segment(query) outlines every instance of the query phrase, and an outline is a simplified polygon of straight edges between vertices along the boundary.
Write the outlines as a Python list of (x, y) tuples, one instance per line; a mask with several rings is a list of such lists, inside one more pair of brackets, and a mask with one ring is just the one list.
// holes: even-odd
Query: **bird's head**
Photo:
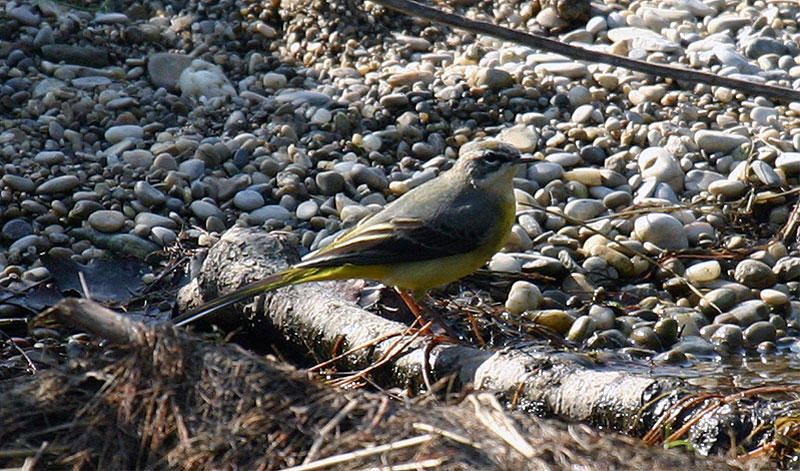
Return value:
[(477, 186), (504, 184), (510, 183), (516, 172), (516, 165), (533, 161), (533, 159), (522, 157), (519, 151), (513, 146), (494, 139), (489, 139), (478, 141), (472, 141), (462, 146), (459, 152), (459, 157), (454, 166), (453, 171), (469, 176), (470, 180)]

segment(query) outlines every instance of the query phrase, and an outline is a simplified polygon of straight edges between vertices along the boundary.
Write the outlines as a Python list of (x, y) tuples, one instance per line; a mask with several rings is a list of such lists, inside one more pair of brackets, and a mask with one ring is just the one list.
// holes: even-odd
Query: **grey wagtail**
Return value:
[(451, 169), (407, 192), (381, 210), (340, 235), (329, 245), (305, 257), (302, 261), (283, 271), (252, 283), (178, 316), (173, 320), (176, 325), (185, 325), (220, 309), (260, 293), (289, 285), (313, 281), (344, 279), (369, 279), (396, 287), (405, 301), (410, 302), (407, 292), (411, 292), (417, 300), (429, 289), (454, 281), (476, 271), (505, 244), (515, 218), (515, 200), (512, 181), (516, 171), (516, 165), (533, 160), (522, 158), (516, 148), (496, 140), (467, 142), (459, 151), (459, 157)]

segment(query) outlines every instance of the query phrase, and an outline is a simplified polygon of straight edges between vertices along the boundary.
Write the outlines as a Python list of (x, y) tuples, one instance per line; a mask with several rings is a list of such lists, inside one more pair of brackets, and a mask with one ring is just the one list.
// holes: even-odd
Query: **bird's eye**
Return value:
[(507, 160), (506, 155), (502, 152), (497, 151), (493, 150), (489, 150), (483, 154), (483, 158), (486, 162), (490, 164), (497, 165)]

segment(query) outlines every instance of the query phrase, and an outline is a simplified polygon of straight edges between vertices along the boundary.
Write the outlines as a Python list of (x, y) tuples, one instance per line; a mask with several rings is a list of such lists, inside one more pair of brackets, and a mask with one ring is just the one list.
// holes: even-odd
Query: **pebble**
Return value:
[(151, 82), (157, 87), (162, 87), (168, 90), (173, 91), (178, 90), (178, 82), (182, 72), (192, 62), (192, 57), (184, 54), (171, 53), (167, 52), (158, 52), (149, 56), (147, 64), (147, 71)]
[(777, 277), (770, 266), (763, 262), (751, 259), (746, 259), (738, 263), (735, 269), (734, 278), (737, 282), (741, 283), (746, 286), (759, 289), (772, 287), (777, 281)]
[(566, 335), (567, 339), (574, 342), (582, 342), (590, 337), (595, 332), (597, 328), (595, 320), (591, 317), (585, 315), (579, 317), (574, 321)]
[(78, 177), (74, 175), (64, 175), (62, 176), (52, 178), (44, 182), (37, 186), (35, 193), (41, 195), (63, 193), (70, 191), (77, 187), (81, 183)]
[(101, 232), (110, 233), (119, 231), (124, 226), (126, 219), (125, 215), (118, 211), (112, 210), (98, 210), (89, 215), (87, 220), (91, 227)]
[(283, 88), (287, 85), (288, 81), (285, 75), (278, 73), (269, 72), (271, 73), (265, 73), (262, 77), (262, 84), (265, 88), (278, 89)]
[(139, 212), (133, 221), (138, 225), (142, 225), (150, 229), (156, 226), (161, 226), (172, 229), (177, 229), (178, 225), (174, 220), (168, 217), (153, 213), (147, 212)]
[(534, 126), (521, 124), (517, 124), (501, 132), (498, 139), (515, 147), (521, 151), (519, 152), (532, 152), (536, 150), (538, 145), (539, 135)]
[(688, 280), (697, 283), (708, 283), (720, 277), (721, 273), (721, 267), (718, 261), (714, 260), (703, 262), (694, 264), (686, 268), (685, 275)]
[(481, 87), (485, 87), (491, 90), (498, 91), (504, 88), (508, 88), (514, 84), (514, 79), (509, 73), (501, 69), (493, 68), (479, 68), (472, 79), (475, 86)]
[(593, 218), (605, 210), (605, 208), (602, 202), (594, 199), (582, 198), (571, 200), (564, 208), (564, 215), (580, 220), (587, 220)]
[(149, 168), (152, 164), (154, 160), (154, 156), (149, 150), (143, 149), (136, 149), (123, 152), (121, 156), (123, 162), (134, 168)]
[(510, 255), (501, 252), (494, 255), (490, 260), (488, 264), (488, 268), (493, 271), (504, 272), (509, 272), (513, 273), (520, 272), (522, 268), (521, 264), (517, 259)]
[(307, 200), (299, 204), (296, 210), (296, 217), (300, 220), (306, 221), (311, 219), (318, 214), (319, 210), (319, 205), (315, 201), (311, 200)]
[(37, 14), (33, 12), (30, 5), (22, 5), (11, 8), (7, 13), (9, 17), (18, 21), (24, 25), (29, 26), (37, 26), (41, 20), (41, 17)]
[(8, 174), (2, 176), (2, 182), (14, 191), (30, 193), (34, 191), (36, 187), (35, 182), (30, 178), (23, 176)]
[(574, 318), (568, 313), (562, 310), (556, 309), (547, 309), (532, 312), (525, 317), (529, 318), (535, 323), (546, 327), (560, 335), (566, 335), (569, 331), (574, 322)]
[(178, 171), (187, 175), (190, 181), (196, 180), (200, 178), (204, 174), (206, 167), (206, 163), (201, 159), (196, 158), (192, 158), (187, 160), (180, 163), (178, 167)]
[(526, 311), (537, 310), (542, 301), (543, 297), (541, 292), (537, 285), (526, 281), (517, 281), (512, 285), (506, 300), (505, 307), (507, 311), (513, 314), (520, 314)]
[(699, 148), (710, 154), (718, 152), (728, 153), (741, 146), (749, 142), (749, 139), (741, 135), (728, 133), (722, 131), (703, 130), (695, 132), (695, 142)]
[(723, 352), (728, 355), (738, 351), (742, 346), (744, 342), (744, 337), (742, 329), (737, 325), (726, 324), (718, 326), (710, 337), (709, 340)]
[(251, 224), (259, 225), (271, 219), (284, 220), (291, 218), (292, 214), (289, 210), (279, 205), (267, 205), (252, 211), (249, 215), (249, 220)]
[(5, 222), (0, 230), (0, 234), (5, 240), (14, 241), (23, 237), (33, 234), (33, 225), (24, 219), (16, 218)]
[(177, 234), (170, 229), (164, 227), (158, 226), (154, 226), (151, 231), (152, 231), (151, 239), (158, 244), (163, 247), (168, 246), (172, 244), (177, 241)]
[(634, 233), (637, 239), (643, 242), (649, 242), (664, 250), (680, 250), (688, 248), (688, 239), (682, 223), (672, 215), (661, 213), (650, 213), (637, 218), (634, 223)]
[(675, 157), (665, 149), (660, 147), (651, 147), (642, 151), (637, 158), (641, 177), (646, 180), (652, 178), (655, 182), (662, 183), (667, 183), (676, 192), (683, 190), (684, 184), (684, 172)]
[(534, 69), (535, 73), (542, 75), (547, 74), (561, 76), (574, 79), (585, 77), (588, 73), (588, 69), (586, 65), (578, 62), (548, 62), (546, 63), (538, 64)]
[(771, 323), (767, 321), (757, 321), (746, 328), (743, 335), (745, 344), (751, 347), (755, 347), (761, 343), (766, 341), (773, 342), (777, 339), (777, 332), (775, 326)]
[(216, 217), (221, 219), (224, 218), (224, 214), (222, 212), (217, 206), (210, 202), (201, 200), (196, 200), (191, 203), (190, 209), (195, 216), (202, 220), (212, 217)]
[(341, 192), (344, 189), (345, 181), (344, 177), (340, 174), (334, 171), (325, 171), (317, 174), (315, 178), (316, 185), (318, 186), (322, 194), (331, 196)]
[(239, 209), (245, 211), (251, 211), (264, 206), (265, 202), (264, 198), (259, 192), (252, 190), (241, 190), (236, 193), (233, 199), (235, 206)]
[(183, 96), (192, 99), (201, 99), (222, 98), (235, 96), (236, 92), (226, 76), (222, 68), (217, 65), (201, 59), (194, 59), (187, 67), (183, 69), (179, 76), (177, 86)]
[(120, 125), (116, 126), (113, 126), (107, 129), (104, 134), (105, 140), (112, 144), (116, 144), (126, 139), (137, 141), (142, 139), (144, 135), (144, 130), (141, 126), (135, 125)]
[(144, 205), (149, 208), (156, 207), (162, 204), (166, 201), (166, 195), (161, 191), (146, 181), (137, 181), (135, 184), (133, 189), (135, 197)]

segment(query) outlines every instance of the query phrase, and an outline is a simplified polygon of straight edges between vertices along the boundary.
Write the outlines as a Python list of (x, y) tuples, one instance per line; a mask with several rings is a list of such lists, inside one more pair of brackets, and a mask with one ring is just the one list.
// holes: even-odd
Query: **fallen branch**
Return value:
[[(385, 386), (423, 390), (427, 364), (433, 381), (451, 378), (456, 389), (468, 387), (496, 392), (526, 409), (642, 436), (649, 430), (667, 425), (672, 431), (694, 421), (685, 432), (690, 443), (703, 453), (727, 451), (732, 442), (748, 450), (769, 437), (768, 431), (750, 437), (750, 432), (758, 426), (752, 417), (775, 417), (774, 402), (763, 399), (735, 400), (709, 411), (709, 399), (687, 403), (682, 399), (696, 393), (697, 389), (677, 379), (659, 378), (601, 366), (589, 357), (572, 353), (543, 352), (532, 347), (491, 352), (467, 346), (441, 342), (431, 346), (432, 338), (411, 341), (402, 352), (393, 354), (393, 361), (372, 374), (371, 379)], [(405, 330), (406, 326), (369, 313), (352, 304), (354, 289), (352, 282), (327, 282), (300, 285), (265, 294), (236, 314), (250, 323), (252, 328), (272, 338), (284, 338), (283, 345), (311, 355), (318, 362), (355, 346), (369, 344), (370, 339), (383, 339), (342, 358), (336, 365), (341, 370), (360, 370), (386, 359), (386, 353), (397, 346), (395, 335)], [(212, 286), (212, 297), (285, 267), (289, 262), (283, 256), (293, 253), (277, 238), (253, 229), (233, 228), (211, 250), (198, 280), (185, 288), (179, 296), (181, 305), (188, 307), (208, 300), (201, 293), (200, 286)], [(224, 278), (224, 285), (212, 283), (216, 276)], [(664, 419), (677, 406), (678, 412)]]

